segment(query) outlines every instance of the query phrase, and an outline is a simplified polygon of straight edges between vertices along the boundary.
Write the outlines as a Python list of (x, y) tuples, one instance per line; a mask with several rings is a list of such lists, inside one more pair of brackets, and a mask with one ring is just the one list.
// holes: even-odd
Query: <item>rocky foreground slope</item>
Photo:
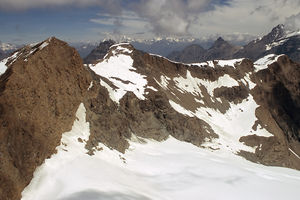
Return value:
[[(72, 199), (68, 191), (78, 192), (76, 198), (86, 198), (83, 194), (108, 196), (112, 194), (94, 192), (101, 187), (104, 191), (107, 183), (124, 185), (123, 178), (138, 177), (137, 186), (141, 183), (141, 174), (146, 171), (134, 164), (137, 174), (119, 172), (107, 170), (117, 169), (115, 165), (108, 165), (114, 158), (122, 162), (117, 164), (122, 169), (135, 163), (131, 152), (135, 152), (138, 160), (153, 154), (157, 158), (172, 150), (153, 151), (157, 149), (167, 147), (187, 149), (184, 143), (178, 141), (190, 142), (195, 147), (188, 147), (186, 152), (206, 151), (209, 159), (218, 154), (225, 154), (228, 160), (239, 160), (238, 155), (257, 163), (300, 169), (300, 101), (300, 66), (285, 56), (268, 55), (254, 63), (246, 59), (208, 62), (190, 65), (172, 62), (162, 57), (150, 55), (136, 50), (129, 44), (113, 45), (101, 62), (85, 67), (77, 52), (65, 43), (55, 38), (51, 38), (34, 46), (27, 46), (14, 53), (11, 57), (1, 62), (0, 67), (3, 73), (0, 77), (0, 125), (0, 156), (0, 199)], [(114, 194), (111, 198), (138, 199), (163, 199), (146, 192), (149, 188), (154, 190), (153, 185), (146, 185), (142, 196)], [(89, 182), (80, 184), (81, 180), (74, 178), (83, 173)], [(141, 144), (147, 141), (151, 143), (158, 141), (153, 149)], [(294, 180), (286, 188), (292, 189), (296, 186)], [(172, 171), (170, 164), (165, 163), (166, 168), (160, 168)], [(295, 177), (300, 177), (297, 172), (287, 171)], [(74, 171), (68, 169), (64, 163), (70, 163)], [(120, 179), (113, 179), (116, 172), (120, 173)], [(128, 185), (124, 188), (131, 191), (133, 186)], [(84, 168), (79, 163), (89, 163)], [(97, 177), (97, 182), (92, 182), (93, 177)], [(62, 184), (68, 179), (70, 184)], [(82, 187), (89, 187), (83, 191)], [(54, 186), (60, 183), (59, 187)]]

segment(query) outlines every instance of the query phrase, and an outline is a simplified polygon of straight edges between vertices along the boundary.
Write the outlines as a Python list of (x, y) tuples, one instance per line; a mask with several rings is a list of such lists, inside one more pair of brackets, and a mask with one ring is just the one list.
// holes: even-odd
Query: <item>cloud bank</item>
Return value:
[[(117, 33), (135, 33), (150, 32), (156, 35), (199, 36), (215, 34), (232, 34), (261, 35), (271, 30), (271, 28), (280, 23), (284, 23), (289, 27), (293, 29), (300, 29), (300, 0), (0, 0), (0, 10), (11, 11), (32, 9), (37, 8), (70, 6), (74, 7), (98, 7), (102, 13), (88, 22), (107, 27)], [(109, 15), (104, 16), (105, 13)]]
[(119, 14), (122, 10), (121, 4), (122, 0), (0, 0), (0, 10), (11, 11), (17, 11), (43, 7), (43, 8), (48, 7), (72, 6), (81, 7), (97, 6), (102, 7), (109, 13)]

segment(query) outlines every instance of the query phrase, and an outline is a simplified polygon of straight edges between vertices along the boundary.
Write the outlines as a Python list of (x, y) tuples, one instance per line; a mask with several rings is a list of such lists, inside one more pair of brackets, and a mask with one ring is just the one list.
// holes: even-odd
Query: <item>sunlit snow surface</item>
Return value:
[(107, 54), (103, 61), (90, 68), (97, 74), (103, 77), (109, 79), (116, 88), (112, 88), (109, 84), (105, 82), (105, 80), (100, 79), (100, 84), (106, 88), (109, 92), (110, 98), (114, 101), (118, 103), (121, 98), (129, 91), (133, 92), (139, 99), (145, 99), (144, 94), (145, 87), (147, 83), (146, 77), (136, 72), (136, 70), (133, 66), (133, 60), (130, 55), (125, 55), (131, 53), (132, 51), (119, 45), (114, 45), (110, 48), (117, 48), (111, 52), (114, 54), (107, 59)]
[(207, 62), (197, 63), (188, 64), (190, 65), (203, 66), (215, 67), (215, 64), (213, 63), (216, 63), (216, 65), (221, 67), (230, 66), (234, 67), (236, 63), (237, 64), (239, 63), (244, 59), (242, 58), (238, 59), (224, 60), (205, 61)]
[(268, 65), (270, 65), (275, 62), (277, 61), (277, 60), (281, 55), (270, 54), (268, 55), (267, 55), (257, 60), (254, 64), (255, 70), (256, 72), (261, 70), (269, 68), (268, 67)]
[(4, 59), (0, 61), (0, 75), (4, 74), (7, 69), (8, 66), (6, 65), (8, 61), (10, 61), (10, 65), (15, 62), (18, 56), (18, 52), (15, 52), (14, 54), (9, 57)]
[(7, 60), (8, 59), (4, 59), (0, 61), (0, 74), (1, 76), (4, 72), (5, 74), (5, 72), (7, 68), (6, 64)]
[(191, 200), (208, 199), (225, 199), (266, 200), (299, 199), (300, 172), (286, 168), (270, 167), (252, 163), (225, 151), (216, 151), (212, 152), (207, 149), (199, 148), (188, 143), (181, 142), (171, 137), (163, 142), (148, 140), (142, 142), (137, 138), (133, 138), (130, 142), (130, 148), (123, 154), (99, 144), (103, 149), (92, 156), (87, 155), (83, 143), (78, 142), (78, 138), (85, 140), (89, 137), (89, 125), (85, 120), (85, 109), (82, 103), (76, 113), (77, 117), (70, 132), (64, 133), (61, 145), (57, 148), (58, 152), (37, 169), (30, 184), (22, 193), (22, 200), (130, 200), (178, 200), (187, 199)]

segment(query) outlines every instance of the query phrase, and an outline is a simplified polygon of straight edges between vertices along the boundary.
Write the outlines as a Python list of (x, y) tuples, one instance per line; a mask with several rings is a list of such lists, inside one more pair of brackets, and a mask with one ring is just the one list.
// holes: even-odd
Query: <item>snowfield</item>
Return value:
[[(268, 167), (250, 162), (227, 151), (221, 150), (212, 152), (208, 149), (195, 147), (191, 144), (179, 141), (171, 137), (162, 143), (150, 140), (142, 140), (134, 136), (130, 142), (130, 147), (124, 155), (101, 144), (97, 147), (103, 148), (93, 156), (86, 155), (85, 142), (89, 136), (89, 124), (86, 120), (85, 108), (81, 103), (76, 114), (77, 118), (74, 123), (71, 131), (63, 134), (61, 144), (57, 149), (57, 153), (37, 169), (31, 182), (24, 190), (22, 194), (22, 200), (145, 200), (180, 200), (184, 199), (195, 200), (203, 199), (260, 200), (280, 200), (284, 199), (299, 200), (300, 172), (295, 170), (277, 167)], [(78, 138), (83, 139), (83, 143), (79, 142)]]

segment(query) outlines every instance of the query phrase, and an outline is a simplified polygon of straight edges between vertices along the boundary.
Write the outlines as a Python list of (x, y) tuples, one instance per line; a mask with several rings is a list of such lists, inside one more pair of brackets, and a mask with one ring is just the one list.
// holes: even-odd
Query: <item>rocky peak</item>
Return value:
[(221, 59), (231, 59), (233, 54), (239, 50), (241, 48), (232, 45), (230, 44), (221, 37), (219, 37), (214, 43), (211, 48), (209, 48), (205, 55), (203, 60), (208, 61), (208, 60)]
[(80, 57), (76, 50), (70, 47), (64, 42), (52, 37), (40, 43), (29, 45), (17, 51), (8, 59), (6, 71), (0, 77), (0, 108), (1, 112), (0, 123), (1, 124), (0, 133), (1, 141), (6, 141), (0, 143), (1, 154), (0, 171), (0, 199), (10, 199), (8, 200), (20, 199), (20, 195), (25, 186), (29, 183), (32, 178), (34, 170), (55, 152), (55, 148), (60, 144), (61, 134), (71, 129), (72, 124), (75, 118), (75, 113), (79, 105), (83, 101), (90, 83), (91, 79), (89, 72), (83, 65)]
[(232, 46), (230, 44), (221, 37), (219, 37), (214, 43), (210, 49), (216, 48), (220, 48), (226, 46)]
[(55, 48), (59, 48), (62, 47), (67, 46), (67, 43), (58, 39), (54, 37), (49, 37), (49, 38), (41, 42), (27, 45), (20, 49), (16, 51), (8, 58), (7, 59), (7, 66), (9, 66), (13, 64), (14, 62), (18, 62), (22, 61), (26, 62), (36, 54), (42, 52), (48, 52), (50, 48), (53, 51), (55, 51)]
[(262, 41), (266, 44), (268, 44), (277, 40), (285, 36), (285, 26), (282, 24), (280, 24), (278, 25), (272, 29), (272, 31), (268, 34), (262, 38)]
[(202, 60), (204, 55), (205, 55), (206, 51), (201, 45), (195, 44), (193, 44), (186, 47), (181, 51), (175, 51), (173, 52), (169, 55), (168, 56), (169, 59), (179, 62), (188, 63), (198, 62)]
[(90, 54), (85, 58), (84, 59), (84, 63), (89, 64), (93, 64), (104, 57), (108, 51), (110, 47), (116, 43), (115, 41), (111, 40), (106, 40), (102, 42), (101, 42), (96, 48), (92, 50)]
[(288, 55), (291, 59), (297, 62), (300, 62), (299, 49), (300, 39), (299, 34), (300, 36), (300, 31), (292, 31), (287, 29), (284, 25), (280, 24), (272, 29), (272, 31), (263, 37), (250, 42), (249, 44), (245, 45), (243, 49), (236, 53), (233, 57), (246, 57), (251, 59), (255, 61), (256, 60), (269, 54), (278, 54), (276, 55), (284, 54)]

